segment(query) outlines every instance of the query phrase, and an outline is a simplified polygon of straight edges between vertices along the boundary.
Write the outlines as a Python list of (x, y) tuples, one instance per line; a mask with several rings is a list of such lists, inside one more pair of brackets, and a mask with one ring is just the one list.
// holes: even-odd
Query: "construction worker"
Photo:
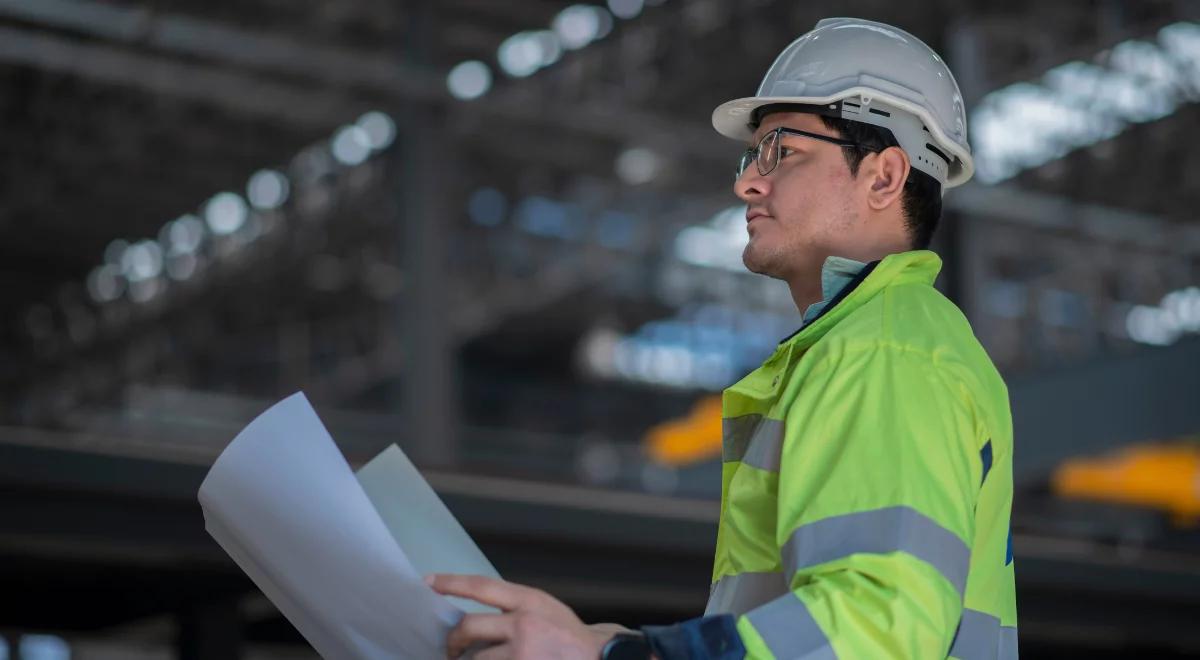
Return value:
[(468, 576), (431, 576), (434, 589), (498, 606), (504, 613), (468, 615), (447, 640), (451, 657), (477, 642), (491, 644), (478, 658), (962, 658), (1016, 659), (1016, 604), (1011, 548), (1012, 430), (1006, 387), (960, 311), (932, 286), (942, 262), (926, 248), (939, 220), (943, 190), (967, 182), (973, 171), (962, 99), (952, 74), (936, 53), (909, 33), (881, 23), (841, 18), (824, 20), (778, 55), (755, 96), (723, 103), (712, 115), (716, 131), (749, 145), (738, 165), (735, 192), (747, 205), (746, 268), (787, 282), (804, 324), (757, 369), (724, 391), (722, 500), (711, 595), (705, 615), (673, 626), (645, 628), (638, 633), (585, 626), (564, 604), (533, 588)]

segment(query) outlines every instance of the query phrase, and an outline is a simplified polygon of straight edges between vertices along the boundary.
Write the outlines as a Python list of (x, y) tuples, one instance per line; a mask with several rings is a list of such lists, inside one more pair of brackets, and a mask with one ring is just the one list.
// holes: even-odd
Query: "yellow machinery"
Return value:
[(1055, 492), (1063, 496), (1140, 505), (1166, 510), (1181, 524), (1194, 524), (1200, 520), (1200, 442), (1183, 441), (1179, 442), (1146, 444), (1126, 448), (1105, 457), (1073, 459), (1060, 466), (1053, 476), (1052, 485)]
[(715, 395), (700, 399), (685, 417), (664, 422), (650, 429), (644, 439), (646, 451), (653, 460), (666, 465), (681, 466), (711, 459), (720, 460), (722, 448), (722, 425), (721, 396)]

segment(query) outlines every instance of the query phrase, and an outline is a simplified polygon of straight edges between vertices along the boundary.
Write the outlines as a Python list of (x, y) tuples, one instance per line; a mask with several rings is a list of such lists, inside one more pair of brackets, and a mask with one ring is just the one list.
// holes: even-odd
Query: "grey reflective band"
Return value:
[(1017, 627), (1013, 626), (1002, 626), (1000, 629), (997, 656), (997, 660), (1018, 660), (1018, 636)]
[(767, 418), (757, 413), (734, 418), (726, 418), (722, 419), (723, 433), (723, 445), (722, 458), (724, 462), (739, 461), (760, 469), (778, 472), (780, 464), (785, 425), (783, 421)]
[(1018, 659), (1017, 640), (1017, 628), (1009, 626), (1002, 626), (997, 617), (971, 609), (964, 609), (949, 655), (960, 660), (1014, 660)]
[(836, 660), (836, 655), (824, 633), (812, 617), (804, 603), (794, 594), (790, 592), (748, 613), (746, 617), (775, 657), (793, 660)]
[(782, 551), (782, 562), (789, 578), (800, 570), (859, 553), (882, 554), (900, 551), (911, 555), (933, 566), (963, 595), (969, 569), (970, 549), (963, 541), (930, 518), (910, 507), (897, 506), (830, 517), (801, 526), (792, 532)]
[(739, 417), (722, 419), (722, 462), (730, 462), (741, 461), (744, 456), (754, 430), (762, 419), (762, 415), (752, 414)]
[(782, 572), (748, 572), (735, 575), (722, 577), (714, 584), (704, 614), (706, 616), (729, 613), (739, 616), (788, 592), (788, 585)]

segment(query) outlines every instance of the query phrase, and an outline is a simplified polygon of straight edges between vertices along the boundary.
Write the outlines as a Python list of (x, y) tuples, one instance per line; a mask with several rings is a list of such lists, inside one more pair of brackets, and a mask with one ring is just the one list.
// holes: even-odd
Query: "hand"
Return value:
[(635, 633), (636, 631), (616, 623), (596, 623), (587, 625), (592, 631), (606, 636), (606, 640), (614, 636), (619, 633)]
[(598, 660), (604, 645), (616, 632), (602, 626), (594, 629), (584, 624), (569, 607), (545, 592), (529, 587), (481, 576), (439, 574), (426, 577), (426, 581), (438, 593), (466, 598), (501, 609), (501, 614), (467, 614), (449, 634), (447, 640), (447, 657), (456, 660), (471, 646), (491, 644), (473, 656), (478, 660)]

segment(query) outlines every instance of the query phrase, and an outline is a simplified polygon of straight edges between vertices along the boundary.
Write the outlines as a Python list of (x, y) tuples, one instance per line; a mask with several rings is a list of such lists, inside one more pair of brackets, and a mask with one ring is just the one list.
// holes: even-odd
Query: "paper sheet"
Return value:
[[(359, 483), (413, 566), (419, 574), (446, 573), (482, 575), (499, 579), (500, 575), (400, 448), (394, 445), (379, 454), (356, 472)], [(451, 601), (466, 612), (497, 612), (492, 608), (469, 600), (451, 597)]]
[(305, 397), (299, 392), (270, 408), (247, 426), (222, 453), (203, 482), (199, 493), (208, 531), (323, 657), (333, 659), (431, 658), (444, 657), (445, 635), (463, 613), (445, 598), (429, 590), (374, 507)]

